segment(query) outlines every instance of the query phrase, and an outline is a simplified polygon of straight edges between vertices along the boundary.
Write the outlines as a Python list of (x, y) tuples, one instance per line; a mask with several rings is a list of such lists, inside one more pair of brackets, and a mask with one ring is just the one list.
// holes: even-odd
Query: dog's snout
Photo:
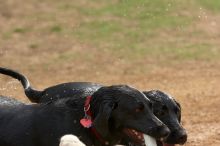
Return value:
[(183, 131), (178, 135), (177, 139), (179, 143), (180, 144), (184, 144), (187, 140), (187, 135), (185, 131)]
[(168, 127), (166, 125), (162, 124), (162, 125), (157, 127), (158, 131), (158, 133), (159, 131), (162, 138), (163, 138), (167, 137), (170, 133), (170, 131)]
[(171, 131), (170, 135), (167, 137), (166, 142), (167, 143), (172, 143), (184, 145), (182, 144), (186, 143), (187, 139), (187, 134), (185, 130), (186, 129), (178, 129), (174, 131)]
[(155, 137), (157, 139), (161, 139), (162, 138), (163, 139), (167, 137), (170, 133), (170, 132), (169, 128), (165, 125), (163, 124), (161, 124), (151, 129), (151, 136)]

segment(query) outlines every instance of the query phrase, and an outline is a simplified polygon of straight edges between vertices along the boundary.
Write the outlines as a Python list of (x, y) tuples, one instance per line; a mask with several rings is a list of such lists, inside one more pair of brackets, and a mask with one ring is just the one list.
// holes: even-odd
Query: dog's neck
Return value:
[[(83, 124), (89, 124), (88, 126), (90, 127), (84, 127), (86, 128), (90, 128), (90, 130), (101, 143), (105, 145), (107, 144), (105, 141), (95, 128), (95, 127), (92, 126), (92, 125), (94, 118), (92, 112), (90, 108), (90, 103), (92, 99), (92, 96), (87, 96), (85, 101), (84, 108), (85, 115), (84, 119), (80, 120), (83, 122), (81, 122), (82, 126), (86, 126)], [(86, 123), (85, 121), (86, 119)]]
[[(118, 135), (119, 130), (118, 132), (117, 130), (117, 132), (112, 134), (113, 133), (110, 133), (104, 138), (100, 135), (101, 138), (99, 138), (99, 142), (104, 146), (112, 146), (119, 143), (121, 139), (120, 136), (121, 135)], [(100, 106), (102, 103), (103, 98), (101, 97), (92, 96), (89, 98), (91, 98), (90, 103), (90, 110), (92, 117), (93, 121), (94, 120), (100, 111)], [(85, 100), (86, 103), (86, 100), (90, 100), (88, 99)], [(97, 135), (96, 137), (98, 137)]]

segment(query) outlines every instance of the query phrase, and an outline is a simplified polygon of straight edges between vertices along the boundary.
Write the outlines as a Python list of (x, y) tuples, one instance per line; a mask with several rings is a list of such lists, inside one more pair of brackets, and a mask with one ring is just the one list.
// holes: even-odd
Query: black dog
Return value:
[[(25, 93), (32, 102), (46, 102), (51, 100), (53, 101), (62, 98), (68, 97), (79, 96), (83, 95), (86, 96), (90, 95), (100, 88), (102, 85), (86, 82), (73, 82), (61, 84), (54, 86), (48, 88), (42, 91), (39, 91), (35, 90), (31, 87), (29, 82), (27, 78), (21, 74), (15, 71), (8, 69), (4, 68), (0, 68), (0, 73), (11, 76), (21, 81), (22, 84), (25, 90)], [(171, 144), (181, 144), (185, 143), (187, 139), (187, 135), (186, 132), (180, 124), (180, 117), (181, 112), (179, 103), (177, 102), (172, 98), (168, 95), (160, 91), (152, 91), (146, 92), (145, 90), (144, 94), (153, 102), (153, 106), (154, 114), (163, 122), (170, 128), (171, 132), (170, 136), (166, 139), (165, 138), (163, 142)]]
[[(161, 141), (162, 140), (157, 140), (157, 146), (174, 146), (174, 144), (184, 144), (187, 140), (187, 135), (185, 130), (180, 123), (181, 119), (181, 109), (180, 104), (173, 99), (170, 95), (164, 93), (164, 92), (157, 90), (152, 90), (150, 91), (144, 91), (143, 93), (150, 99), (153, 104), (153, 113), (166, 125), (167, 125), (171, 132), (167, 138)], [(126, 137), (126, 135), (122, 142), (122, 144), (132, 146), (139, 146), (132, 141), (128, 139), (130, 138), (128, 137)]]
[(167, 144), (184, 144), (187, 140), (187, 135), (185, 130), (180, 123), (181, 121), (181, 108), (180, 104), (169, 95), (164, 93), (164, 92), (157, 90), (154, 90), (150, 91), (146, 91), (142, 92), (153, 102), (153, 113), (166, 125), (167, 125), (171, 132), (164, 142)]
[[(103, 87), (100, 88), (90, 96), (86, 98), (79, 96), (72, 98), (65, 98), (44, 104), (38, 104), (30, 105), (18, 104), (0, 105), (0, 146), (58, 146), (60, 137), (66, 134), (73, 134), (77, 136), (88, 146), (95, 145), (97, 146), (112, 145), (119, 143), (122, 138), (126, 133), (127, 129), (131, 129), (146, 134), (159, 139), (162, 138), (167, 137), (169, 133), (169, 129), (153, 115), (151, 108), (151, 102), (146, 98), (144, 94), (133, 88), (123, 85)], [(93, 121), (92, 125), (81, 122), (84, 120)]]

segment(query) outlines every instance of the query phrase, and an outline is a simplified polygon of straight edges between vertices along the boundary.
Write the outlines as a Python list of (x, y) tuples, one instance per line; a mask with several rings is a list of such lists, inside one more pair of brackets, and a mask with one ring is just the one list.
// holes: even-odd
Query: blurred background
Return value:
[[(189, 138), (186, 146), (220, 146), (220, 118), (219, 114), (220, 100), (220, 0), (0, 0), (0, 66), (10, 68), (18, 71), (26, 75), (29, 79), (34, 87), (40, 90), (59, 83), (74, 81), (87, 81), (100, 83), (105, 85), (120, 84), (127, 84), (142, 90), (160, 89), (170, 94), (180, 102), (182, 106), (182, 116), (183, 124), (189, 134)], [(10, 96), (26, 102), (29, 102), (25, 96), (22, 88), (19, 82), (8, 77), (0, 75), (0, 95)]]

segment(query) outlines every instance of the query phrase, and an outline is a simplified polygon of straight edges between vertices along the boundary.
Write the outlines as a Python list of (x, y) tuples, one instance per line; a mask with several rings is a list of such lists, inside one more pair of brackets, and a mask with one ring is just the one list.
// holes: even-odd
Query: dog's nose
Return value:
[(180, 135), (179, 134), (177, 139), (179, 144), (184, 144), (187, 140), (187, 135), (185, 131), (183, 131)]
[(166, 138), (170, 133), (170, 131), (168, 127), (163, 124), (164, 125), (158, 126), (158, 131), (159, 131), (162, 138)]

